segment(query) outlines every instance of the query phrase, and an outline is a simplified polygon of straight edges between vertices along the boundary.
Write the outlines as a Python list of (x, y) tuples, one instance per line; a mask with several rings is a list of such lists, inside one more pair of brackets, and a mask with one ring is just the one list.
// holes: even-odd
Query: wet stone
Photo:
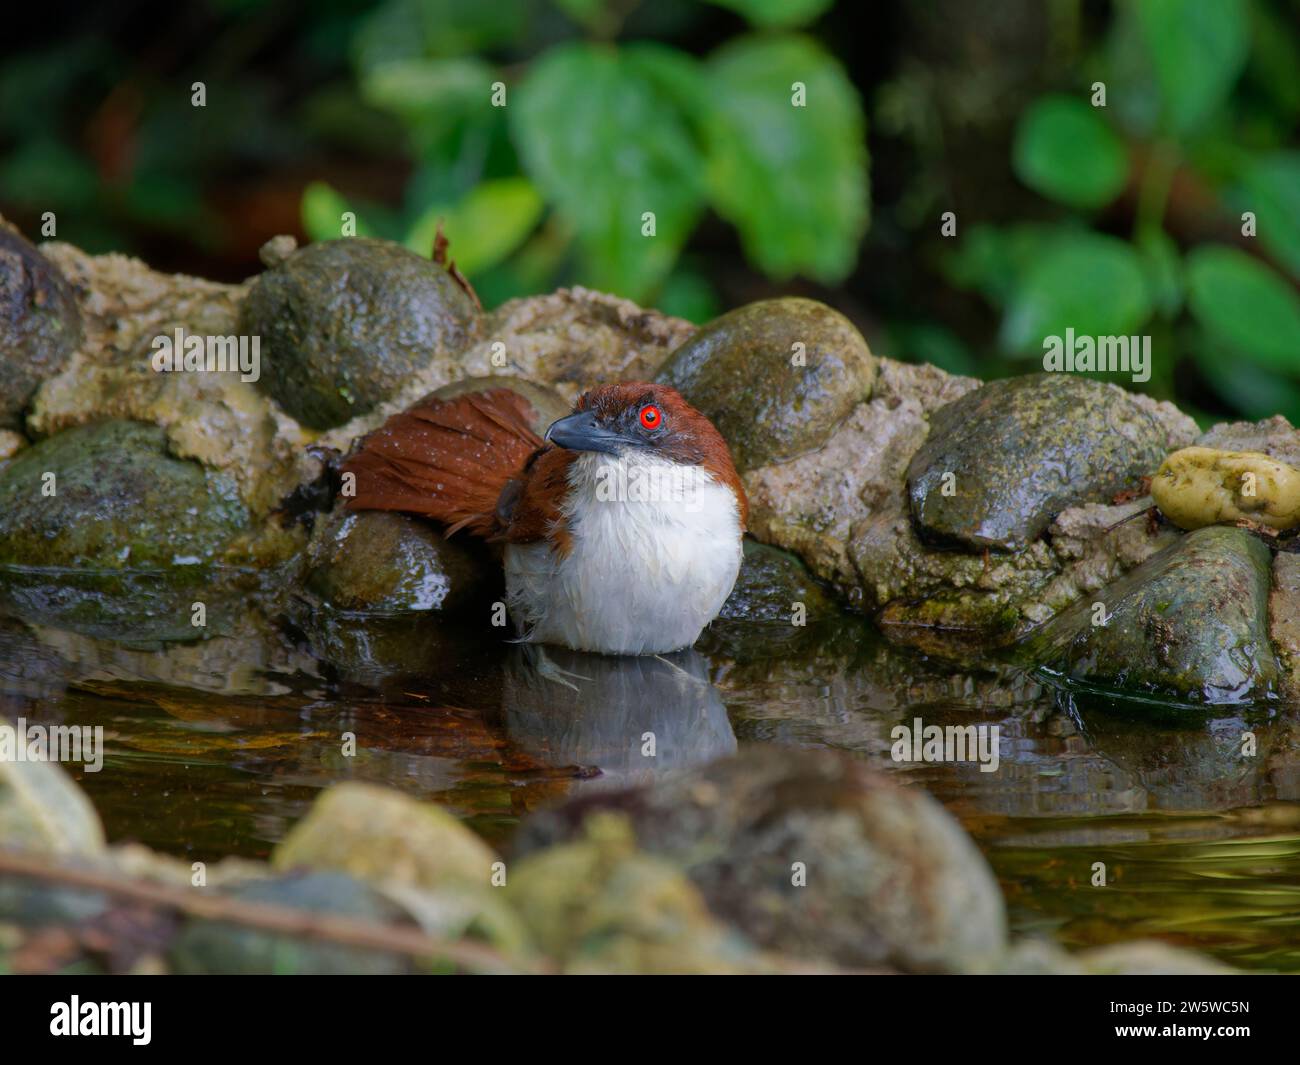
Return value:
[[(1251, 532), (1238, 527), (1212, 526), (1189, 533), (1101, 591), (1081, 599), (1028, 640), (1023, 650), (1049, 674), (1100, 692), (1193, 704), (1222, 704), (1271, 700), (1279, 694), (1280, 668), (1269, 637), (1268, 608), (1271, 580), (1270, 550)], [(1104, 604), (1105, 624), (1093, 623), (1101, 614), (1096, 604)]]
[(1118, 492), (1135, 487), (1143, 476), (1153, 474), (1167, 451), (1167, 435), (1154, 416), (1116, 386), (1061, 374), (1038, 374), (990, 382), (939, 410), (932, 418), (929, 437), (913, 457), (906, 472), (911, 514), (922, 538), (933, 544), (975, 550), (1019, 551), (1035, 540), (1064, 508), (1088, 502), (1109, 502)]
[(190, 567), (216, 559), (246, 527), (249, 518), (233, 480), (225, 474), (207, 471), (196, 462), (177, 459), (168, 452), (165, 430), (131, 421), (113, 420), (69, 429), (24, 450), (0, 470), (0, 565), (81, 566), (114, 570), (148, 567)]
[(41, 382), (61, 370), (81, 342), (82, 325), (74, 291), (57, 267), (15, 230), (0, 220), (0, 428), (17, 425)]
[(656, 379), (677, 389), (694, 406), (711, 419), (727, 441), (740, 472), (786, 460), (819, 448), (859, 402), (869, 399), (877, 372), (876, 361), (859, 331), (842, 315), (820, 302), (794, 297), (750, 303), (714, 320), (676, 350), (660, 370)]
[(479, 326), (479, 310), (446, 269), (392, 242), (366, 238), (350, 238), (309, 245), (260, 275), (242, 305), (240, 333), (262, 337), (262, 376), (259, 383), (289, 413), (310, 428), (327, 429), (366, 413), (396, 394), (411, 376), (435, 360), (452, 358), (475, 335)]

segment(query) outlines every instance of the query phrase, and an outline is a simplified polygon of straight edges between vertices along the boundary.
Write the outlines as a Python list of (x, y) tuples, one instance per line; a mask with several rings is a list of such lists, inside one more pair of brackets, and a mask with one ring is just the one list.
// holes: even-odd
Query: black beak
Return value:
[(627, 446), (627, 442), (618, 434), (598, 425), (595, 411), (588, 410), (575, 413), (554, 422), (547, 431), (544, 439), (562, 448), (580, 451), (602, 452), (617, 455)]

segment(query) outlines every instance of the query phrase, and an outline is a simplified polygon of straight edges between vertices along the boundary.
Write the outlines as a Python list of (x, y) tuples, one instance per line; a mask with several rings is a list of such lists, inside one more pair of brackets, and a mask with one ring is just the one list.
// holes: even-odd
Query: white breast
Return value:
[(732, 590), (741, 562), (741, 536), (737, 502), (733, 491), (697, 467), (683, 467), (640, 451), (620, 456), (584, 452), (569, 468), (571, 489), (565, 515), (573, 546), (568, 556), (559, 560), (546, 542), (506, 546), (505, 559), (508, 605), (524, 639), (609, 654), (663, 653), (690, 646), (718, 612)]

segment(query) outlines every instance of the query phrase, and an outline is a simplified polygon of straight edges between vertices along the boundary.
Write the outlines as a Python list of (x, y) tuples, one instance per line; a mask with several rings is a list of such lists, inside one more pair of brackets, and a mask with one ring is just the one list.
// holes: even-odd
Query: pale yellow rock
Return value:
[(1179, 527), (1190, 530), (1210, 525), (1248, 520), (1279, 530), (1287, 530), (1300, 524), (1300, 471), (1262, 453), (1225, 451), (1201, 447), (1188, 447), (1172, 453), (1165, 459), (1152, 481), (1151, 495), (1165, 517)]
[(489, 887), (497, 855), (469, 829), (437, 805), (421, 802), (394, 790), (359, 782), (338, 783), (318, 798), (308, 814), (275, 849), (270, 863), (277, 871), (298, 868), (341, 871), (371, 882), (404, 884), (429, 889), (456, 883)]

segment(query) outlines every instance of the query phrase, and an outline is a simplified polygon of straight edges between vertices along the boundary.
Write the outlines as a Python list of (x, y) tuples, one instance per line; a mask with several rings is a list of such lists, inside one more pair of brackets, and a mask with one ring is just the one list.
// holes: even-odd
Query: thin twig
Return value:
[(129, 879), (97, 871), (55, 864), (34, 856), (0, 850), (0, 875), (12, 875), (76, 887), (204, 918), (275, 933), (424, 958), (444, 958), (464, 968), (479, 971), (547, 972), (550, 966), (509, 960), (491, 948), (468, 942), (444, 940), (419, 931), (341, 915), (306, 911), (276, 904), (248, 902), (230, 896)]

